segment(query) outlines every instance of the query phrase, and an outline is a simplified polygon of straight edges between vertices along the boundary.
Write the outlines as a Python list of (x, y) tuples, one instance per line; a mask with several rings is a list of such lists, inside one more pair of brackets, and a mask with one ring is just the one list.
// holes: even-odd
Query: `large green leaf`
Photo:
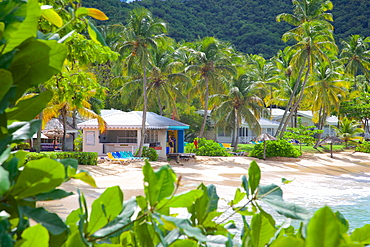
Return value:
[(161, 215), (160, 217), (161, 219), (164, 223), (163, 227), (168, 230), (170, 231), (177, 228), (179, 229), (181, 233), (191, 238), (194, 238), (202, 242), (206, 242), (207, 240), (206, 236), (205, 236), (199, 228), (195, 227), (192, 226), (190, 221), (187, 219), (183, 219), (169, 216)]
[(15, 247), (47, 247), (49, 246), (48, 241), (49, 243), (49, 235), (47, 229), (38, 223), (37, 225), (27, 228), (22, 234), (22, 240), (18, 241), (15, 245)]
[[(6, 22), (6, 29), (4, 33), (4, 37), (6, 41), (10, 39), (19, 29), (21, 25), (21, 23), (25, 20), (27, 13), (27, 8), (28, 6), (26, 1), (18, 0), (14, 0), (12, 1), (1, 1), (0, 4), (0, 9), (2, 10), (2, 14), (0, 17), (0, 22), (4, 23), (5, 24)], [(0, 44), (4, 43), (2, 39)]]
[(74, 225), (69, 225), (70, 233), (68, 236), (68, 238), (63, 246), (66, 247), (68, 247), (87, 246), (82, 239), (82, 237), (79, 230), (78, 226)]
[(87, 234), (91, 235), (92, 234), (107, 224), (111, 221), (113, 221), (116, 216), (120, 214), (123, 208), (123, 195), (121, 190), (119, 186), (115, 186), (109, 188), (105, 190), (101, 196), (93, 202), (91, 211), (90, 218), (87, 229)]
[(28, 162), (19, 176), (15, 185), (11, 191), (11, 193), (14, 197), (19, 199), (36, 195), (40, 193), (47, 192), (53, 189), (61, 184), (64, 180), (65, 173), (64, 172), (64, 168), (62, 164), (58, 162), (48, 158), (44, 158)]
[(246, 193), (247, 197), (249, 197), (249, 184), (247, 179), (245, 175), (242, 175), (241, 178), (242, 182), (242, 186), (244, 189)]
[[(17, 88), (13, 84), (3, 97), (4, 98), (0, 99), (0, 114), (6, 113), (5, 112), (5, 111), (9, 106), (11, 102), (15, 99)], [(6, 115), (0, 115), (0, 126), (6, 126), (7, 124), (7, 118), (4, 116)]]
[(144, 190), (145, 194), (149, 201), (150, 206), (154, 206), (163, 199), (172, 195), (175, 187), (176, 176), (175, 174), (169, 165), (163, 166), (155, 173), (153, 169), (147, 161), (143, 168), (144, 180)]
[(273, 241), (270, 247), (304, 247), (305, 245), (305, 244), (303, 240), (299, 238), (291, 236), (283, 236)]
[(18, 46), (19, 52), (17, 52), (9, 69), (13, 76), (13, 84), (17, 86), (17, 91), (16, 98), (20, 97), (26, 90), (32, 86), (34, 86), (49, 80), (52, 76), (60, 71), (66, 57), (67, 51), (65, 46), (52, 40), (48, 41), (29, 39)]
[(128, 229), (130, 229), (131, 218), (134, 213), (137, 206), (137, 204), (135, 198), (131, 198), (131, 199), (126, 202), (125, 201), (124, 208), (122, 211), (113, 221), (109, 223), (104, 227), (97, 231), (91, 236), (93, 237), (100, 238), (104, 236), (115, 237), (115, 236), (119, 236), (124, 231)]
[(12, 135), (12, 142), (19, 142), (30, 139), (37, 131), (40, 127), (41, 125), (41, 121), (39, 120), (32, 120), (28, 122), (15, 122), (9, 125), (8, 128), (9, 133)]
[(9, 176), (9, 172), (2, 167), (0, 165), (0, 197), (6, 192), (9, 190), (10, 186)]
[(203, 191), (199, 190), (193, 190), (182, 194), (179, 194), (168, 199), (163, 199), (157, 206), (157, 208), (162, 208), (163, 206), (175, 208), (182, 207), (189, 207), (194, 203), (196, 199), (200, 198), (203, 194)]
[(96, 183), (94, 179), (89, 173), (85, 172), (80, 172), (76, 174), (75, 174), (69, 177), (71, 178), (78, 179), (90, 185), (91, 186), (96, 188), (97, 187)]
[(253, 244), (254, 247), (262, 247), (266, 246), (274, 235), (276, 231), (276, 229), (273, 225), (272, 226), (270, 221), (263, 213), (259, 213), (254, 216), (253, 217), (251, 223), (251, 236)]
[(309, 223), (307, 228), (306, 247), (335, 247), (339, 246), (341, 237), (340, 232), (340, 226), (338, 222), (337, 218), (333, 212), (329, 207), (325, 206), (317, 211), (311, 219)]
[(259, 190), (257, 196), (258, 199), (267, 198), (273, 200), (283, 200), (283, 193), (281, 189), (278, 185), (272, 184), (268, 185), (261, 185), (259, 186)]
[(52, 92), (47, 90), (38, 95), (31, 98), (19, 101), (15, 106), (7, 110), (7, 115), (8, 121), (10, 120), (23, 121), (28, 121), (33, 119), (44, 109), (47, 104), (51, 99), (53, 95), (53, 93)]
[(261, 176), (261, 172), (259, 167), (255, 161), (252, 161), (248, 170), (248, 177), (249, 187), (251, 191), (251, 194), (253, 194), (258, 186), (259, 186)]
[(199, 246), (196, 241), (188, 239), (184, 239), (180, 240), (177, 240), (169, 245), (169, 247), (195, 247)]
[(54, 189), (48, 192), (42, 193), (31, 197), (24, 198), (25, 201), (43, 201), (56, 200), (60, 199), (73, 195), (73, 192), (67, 192), (63, 190), (59, 189)]
[(351, 239), (365, 245), (369, 245), (370, 243), (370, 224), (367, 224), (360, 228), (356, 228), (351, 235)]
[(31, 218), (37, 222), (41, 224), (46, 228), (47, 228), (50, 233), (54, 235), (58, 235), (67, 230), (68, 230), (68, 228), (58, 215), (54, 213), (51, 213), (47, 211), (43, 208), (33, 208), (26, 206), (21, 208), (23, 209), (22, 210), (25, 215), (29, 218)]
[(269, 205), (280, 214), (281, 214), (289, 218), (303, 220), (308, 219), (310, 216), (310, 212), (306, 209), (300, 206), (293, 203), (286, 202), (281, 200), (269, 199), (269, 197), (266, 197), (261, 199)]
[(203, 191), (203, 195), (198, 199), (195, 202), (192, 206), (188, 207), (188, 212), (192, 214), (191, 216), (191, 220), (192, 220), (194, 224), (196, 222), (200, 225), (202, 225), (207, 218), (209, 213), (214, 212), (218, 207), (218, 202), (219, 198), (217, 194), (216, 187), (213, 185), (206, 186), (202, 183), (198, 188), (198, 190), (202, 190)]
[(7, 36), (6, 39), (8, 40), (7, 45), (4, 50), (4, 52), (7, 52), (12, 50), (19, 45), (25, 40), (28, 38), (32, 37), (36, 37), (37, 33), (37, 28), (39, 19), (41, 15), (41, 10), (37, 0), (28, 0), (27, 3), (27, 14), (25, 19), (21, 24), (18, 30), (15, 32), (10, 33), (6, 32)]
[(2, 69), (0, 69), (0, 102), (6, 94), (10, 88), (12, 84), (12, 75), (9, 71)]

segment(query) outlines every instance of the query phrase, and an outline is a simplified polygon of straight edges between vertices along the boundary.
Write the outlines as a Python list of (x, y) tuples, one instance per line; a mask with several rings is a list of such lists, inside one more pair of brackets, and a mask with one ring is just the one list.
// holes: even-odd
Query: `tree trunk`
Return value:
[(63, 129), (62, 146), (62, 151), (66, 151), (66, 139), (67, 123), (66, 109), (63, 108), (61, 113)]
[(306, 84), (308, 80), (308, 78), (310, 71), (311, 66), (310, 51), (307, 58), (307, 70), (305, 76), (304, 82), (302, 84), (301, 88), (301, 92), (300, 92), (298, 100), (296, 101), (291, 110), (289, 115), (288, 115), (287, 119), (284, 124), (282, 129), (282, 133), (285, 132), (287, 125), (288, 122), (291, 118), (294, 112), (297, 110), (300, 103), (303, 97)]
[[(325, 121), (326, 112), (321, 109), (320, 108), (319, 115), (318, 129), (321, 130), (323, 129)], [(322, 136), (322, 133), (319, 133), (317, 138), (317, 142), (315, 143), (314, 147), (316, 150), (318, 146)]]
[(282, 135), (282, 131), (281, 129), (285, 120), (285, 118), (289, 109), (291, 106), (296, 93), (297, 93), (298, 87), (299, 86), (303, 71), (304, 66), (303, 65), (300, 69), (298, 77), (294, 86), (294, 88), (290, 98), (286, 107), (282, 118), (280, 123), (279, 124), (278, 128), (275, 134), (275, 138), (276, 137), (280, 134), (281, 137)]
[(163, 107), (161, 102), (160, 97), (158, 93), (158, 90), (156, 90), (157, 102), (159, 110), (160, 115), (163, 116)]
[(140, 141), (138, 151), (138, 156), (142, 156), (142, 153), (145, 139), (146, 131), (145, 126), (146, 122), (147, 106), (148, 99), (147, 98), (147, 83), (146, 72), (146, 68), (147, 67), (143, 66), (143, 92), (144, 102), (142, 116), (142, 125)]
[(239, 127), (238, 114), (238, 110), (235, 110), (235, 141), (233, 151), (236, 152), (238, 146), (239, 138)]
[(205, 100), (203, 121), (199, 135), (199, 136), (201, 139), (204, 135), (208, 114), (208, 108), (209, 92), (209, 88), (208, 77), (206, 77), (204, 78), (206, 86), (205, 95)]
[[(39, 119), (41, 120), (41, 125), (37, 132), (37, 139), (36, 152), (39, 153), (40, 153), (41, 149), (41, 137), (42, 125), (43, 111), (41, 111), (39, 115)], [(31, 138), (32, 140), (32, 137)]]

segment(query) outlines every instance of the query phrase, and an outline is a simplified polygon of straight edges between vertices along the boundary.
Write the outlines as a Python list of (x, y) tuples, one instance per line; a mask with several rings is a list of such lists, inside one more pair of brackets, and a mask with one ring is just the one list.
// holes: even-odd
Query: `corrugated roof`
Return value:
[[(125, 112), (118, 110), (113, 109), (111, 110), (102, 110), (101, 115), (107, 124), (107, 129), (141, 129), (142, 125), (142, 112), (140, 111)], [(151, 129), (167, 129), (173, 126), (181, 127), (188, 130), (189, 126), (178, 121), (167, 118), (159, 115), (152, 112), (147, 112), (146, 128)], [(79, 124), (78, 125), (79, 128), (98, 128), (98, 123), (96, 119), (92, 119)]]

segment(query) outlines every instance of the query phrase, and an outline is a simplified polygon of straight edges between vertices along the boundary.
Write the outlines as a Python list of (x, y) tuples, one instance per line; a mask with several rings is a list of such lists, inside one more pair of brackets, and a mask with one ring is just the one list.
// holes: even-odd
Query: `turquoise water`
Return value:
[(361, 174), (347, 174), (339, 176), (323, 176), (314, 175), (305, 182), (294, 181), (292, 185), (295, 191), (292, 193), (288, 193), (284, 196), (285, 200), (301, 205), (313, 212), (325, 205), (331, 207), (333, 211), (339, 211), (346, 219), (350, 225), (350, 229), (358, 228), (370, 223), (370, 174), (363, 173)]

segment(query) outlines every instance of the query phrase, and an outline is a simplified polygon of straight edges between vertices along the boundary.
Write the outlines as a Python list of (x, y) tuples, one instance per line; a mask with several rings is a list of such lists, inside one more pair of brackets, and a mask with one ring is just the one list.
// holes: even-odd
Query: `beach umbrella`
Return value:
[(321, 141), (320, 140), (319, 145), (328, 144), (330, 144), (330, 148), (331, 158), (333, 158), (333, 154), (332, 147), (333, 143), (339, 143), (344, 142), (343, 140), (335, 136), (329, 136), (327, 137)]
[(264, 133), (260, 135), (255, 138), (255, 141), (260, 142), (262, 141), (264, 144), (264, 149), (263, 158), (265, 161), (266, 157), (266, 141), (273, 140), (278, 140), (278, 139), (271, 135), (266, 133)]

